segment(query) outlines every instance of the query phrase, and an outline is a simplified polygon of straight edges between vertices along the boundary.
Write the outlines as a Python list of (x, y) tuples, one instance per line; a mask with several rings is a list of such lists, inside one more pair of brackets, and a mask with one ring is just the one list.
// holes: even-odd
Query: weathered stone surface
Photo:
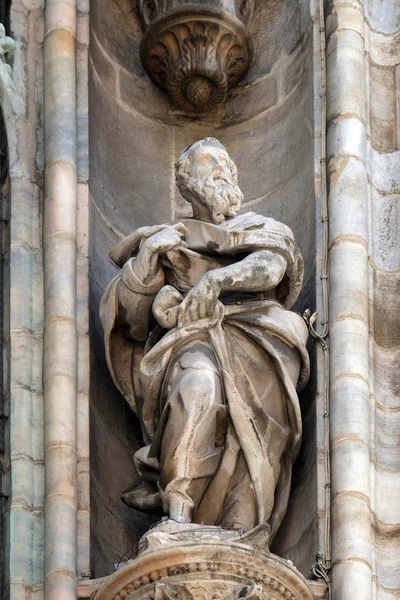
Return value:
[[(329, 40), (327, 47), (327, 94), (328, 108), (327, 115), (329, 121), (342, 115), (351, 116), (356, 116), (365, 124), (366, 113), (364, 96), (365, 92), (364, 73), (364, 42), (357, 32), (350, 30), (338, 30)], [(334, 68), (340, 64), (342, 68)]]
[(374, 188), (379, 192), (383, 194), (392, 194), (400, 191), (400, 187), (399, 183), (400, 179), (400, 151), (397, 151), (389, 153), (380, 153), (373, 148), (369, 147), (367, 149), (367, 167), (371, 175), (371, 181)]
[(397, 304), (400, 292), (400, 272), (392, 273), (386, 272), (375, 269), (373, 278), (374, 284), (374, 338), (379, 345), (385, 348), (397, 348), (400, 344), (400, 316)]
[(387, 349), (379, 346), (375, 346), (374, 351), (375, 390), (375, 396), (377, 403), (389, 410), (400, 410), (400, 374), (397, 365), (400, 358), (400, 349)]
[(186, 533), (187, 541), (177, 541), (173, 535), (154, 533), (152, 537), (165, 538), (166, 547), (161, 542), (159, 547), (142, 553), (137, 559), (124, 567), (105, 581), (94, 595), (94, 600), (118, 600), (123, 597), (129, 600), (154, 596), (160, 600), (175, 597), (181, 599), (202, 599), (207, 600), (243, 598), (278, 600), (282, 599), (295, 600), (315, 600), (315, 596), (304, 578), (290, 564), (275, 556), (257, 551), (240, 539), (228, 542), (218, 538), (224, 531), (216, 532), (204, 528), (193, 535)]
[[(400, 247), (398, 241), (400, 234), (400, 195), (382, 195), (372, 188), (372, 234), (373, 260), (378, 269), (393, 272), (400, 270)], [(396, 277), (395, 272), (392, 277)]]
[[(182, 195), (192, 206), (193, 218), (178, 223), (142, 228), (120, 242), (109, 255), (121, 271), (104, 293), (100, 308), (108, 366), (116, 386), (140, 418), (147, 444), (136, 453), (135, 460), (141, 479), (121, 496), (125, 503), (138, 510), (151, 510), (161, 506), (169, 517), (178, 522), (194, 522), (234, 529), (250, 530), (263, 523), (271, 523), (271, 539), (278, 529), (286, 509), (292, 464), (298, 452), (301, 433), (301, 417), (297, 397), (288, 381), (301, 390), (308, 378), (309, 364), (305, 344), (307, 333), (304, 321), (289, 310), (299, 296), (303, 277), (302, 260), (290, 229), (274, 220), (251, 212), (237, 217), (243, 195), (237, 184), (237, 168), (220, 142), (208, 137), (183, 150), (175, 167), (177, 184)], [(166, 332), (150, 350), (143, 349), (153, 327), (150, 318), (151, 310), (157, 322)], [(267, 317), (280, 339), (268, 341), (270, 327), (262, 322)], [(259, 341), (255, 346), (251, 332), (240, 322), (256, 328)], [(288, 288), (280, 288), (286, 273)], [(232, 338), (231, 325), (239, 330)], [(255, 457), (265, 456), (261, 465)], [(272, 368), (277, 360), (281, 368)], [(257, 314), (261, 321), (252, 322)], [(279, 388), (287, 390), (283, 397)], [(285, 318), (292, 323), (288, 329)]]
[(371, 62), (369, 63), (370, 90), (370, 119), (371, 143), (374, 148), (381, 152), (394, 152), (397, 148), (396, 106), (396, 75), (395, 68), (391, 67), (382, 67)]

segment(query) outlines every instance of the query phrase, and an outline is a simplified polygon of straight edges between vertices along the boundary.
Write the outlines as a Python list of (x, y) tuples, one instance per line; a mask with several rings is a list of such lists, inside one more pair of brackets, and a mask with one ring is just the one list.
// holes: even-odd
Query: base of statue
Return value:
[(259, 547), (267, 547), (268, 530), (262, 527), (245, 534), (215, 527), (166, 521), (146, 534), (139, 543), (139, 556), (107, 578), (94, 595), (94, 600), (298, 600), (316, 600), (307, 581), (292, 564)]

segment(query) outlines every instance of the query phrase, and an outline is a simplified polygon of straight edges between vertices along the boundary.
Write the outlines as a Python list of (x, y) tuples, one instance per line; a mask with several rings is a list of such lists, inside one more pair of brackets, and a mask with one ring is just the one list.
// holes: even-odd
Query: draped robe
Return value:
[[(141, 475), (146, 481), (161, 481), (163, 467), (160, 463), (163, 438), (174, 404), (168, 396), (174, 364), (191, 352), (194, 344), (199, 343), (209, 349), (214, 357), (227, 414), (218, 461), (196, 501), (192, 520), (211, 525), (233, 526), (228, 514), (231, 509), (239, 523), (246, 521), (245, 529), (268, 522), (273, 538), (286, 511), (290, 487), (292, 467), (301, 443), (302, 425), (297, 393), (306, 383), (309, 375), (309, 361), (306, 349), (307, 327), (299, 315), (290, 311), (300, 292), (303, 278), (303, 262), (291, 230), (275, 220), (249, 212), (216, 225), (192, 219), (182, 220), (188, 232), (185, 238), (188, 248), (170, 252), (161, 259), (157, 274), (145, 286), (134, 273), (134, 262), (141, 240), (134, 234), (119, 244), (109, 255), (122, 270), (109, 285), (102, 300), (100, 312), (104, 330), (107, 362), (115, 384), (138, 415), (141, 421), (145, 446), (136, 453), (136, 464)], [(176, 309), (180, 301), (205, 271), (237, 262), (257, 250), (272, 250), (285, 258), (287, 272), (273, 293), (227, 292), (221, 295), (212, 316), (178, 327), (176, 323)], [(171, 322), (169, 330), (163, 329), (155, 323), (153, 313), (157, 314), (157, 294), (166, 284), (171, 292), (171, 302), (167, 309), (163, 303), (166, 320)]]

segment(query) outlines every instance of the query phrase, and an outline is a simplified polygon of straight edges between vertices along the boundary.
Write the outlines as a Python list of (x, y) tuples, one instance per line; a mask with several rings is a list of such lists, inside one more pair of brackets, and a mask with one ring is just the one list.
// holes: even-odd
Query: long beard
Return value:
[(187, 189), (191, 194), (195, 194), (201, 201), (207, 205), (211, 212), (212, 219), (214, 223), (218, 224), (222, 222), (227, 218), (236, 216), (240, 208), (241, 202), (243, 199), (243, 194), (238, 186), (227, 180), (218, 179), (216, 182), (212, 174), (207, 177), (205, 182), (203, 183), (196, 179), (190, 179), (187, 183)]

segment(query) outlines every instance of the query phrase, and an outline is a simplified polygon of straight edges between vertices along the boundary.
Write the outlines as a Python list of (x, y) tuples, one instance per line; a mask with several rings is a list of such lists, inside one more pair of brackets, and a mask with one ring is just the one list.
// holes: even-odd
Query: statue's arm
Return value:
[(155, 296), (164, 284), (164, 273), (159, 263), (159, 256), (181, 245), (185, 245), (182, 239), (185, 231), (181, 223), (165, 228), (144, 241), (138, 253), (136, 258), (130, 258), (123, 266), (117, 288), (118, 306), (118, 324), (124, 337), (132, 341), (145, 342), (150, 329), (152, 316), (152, 306)]
[(207, 272), (192, 289), (187, 295), (180, 308), (178, 321), (180, 325), (213, 315), (217, 301), (221, 292), (230, 291), (266, 292), (275, 288), (280, 283), (286, 272), (286, 260), (281, 254), (268, 250), (259, 250), (250, 254), (243, 259), (233, 264)]
[(152, 306), (155, 296), (164, 284), (164, 274), (161, 268), (152, 273), (142, 280), (141, 275), (142, 270), (141, 265), (137, 258), (131, 258), (125, 264), (122, 269), (120, 279), (117, 286), (118, 308), (118, 325), (124, 337), (132, 341), (145, 342), (147, 338), (150, 329), (152, 314)]
[(262, 292), (274, 289), (281, 281), (285, 274), (287, 265), (284, 257), (279, 253), (268, 250), (259, 250), (247, 256), (243, 259), (231, 265), (210, 271), (203, 277), (208, 284), (217, 288), (218, 295), (222, 292), (231, 290), (236, 291)]

